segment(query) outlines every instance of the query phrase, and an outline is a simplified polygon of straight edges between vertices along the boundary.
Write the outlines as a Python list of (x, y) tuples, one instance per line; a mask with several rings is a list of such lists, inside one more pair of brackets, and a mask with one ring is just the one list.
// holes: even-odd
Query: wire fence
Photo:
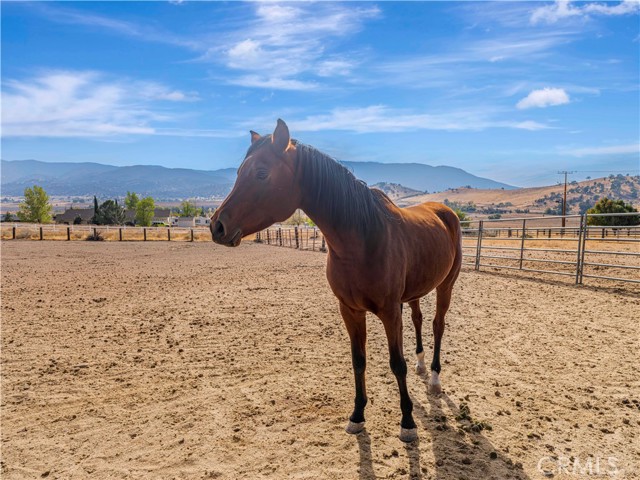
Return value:
[(301, 226), (289, 227), (276, 226), (256, 233), (255, 238), (255, 242), (271, 245), (294, 248), (302, 250), (307, 250), (325, 252), (327, 251), (325, 238), (321, 231), (316, 227), (305, 227)]
[(479, 221), (475, 227), (467, 226), (463, 229), (463, 265), (477, 270), (486, 269), (509, 270), (565, 276), (573, 279), (576, 284), (582, 284), (585, 278), (603, 279), (635, 283), (640, 283), (640, 225), (618, 226), (592, 225), (590, 220), (599, 217), (608, 217), (608, 224), (613, 217), (638, 218), (639, 212), (619, 214), (589, 214), (568, 216), (486, 220)]
[[(570, 278), (577, 284), (582, 284), (585, 278), (601, 279), (635, 283), (640, 283), (640, 226), (613, 226), (591, 225), (589, 220), (596, 217), (618, 217), (636, 218), (640, 213), (622, 214), (592, 214), (484, 220), (466, 223), (462, 231), (463, 267), (478, 270), (517, 270), (525, 273), (558, 275)], [(325, 239), (317, 228), (297, 227), (271, 227), (256, 234), (256, 241), (270, 245), (316, 251), (326, 251)]]

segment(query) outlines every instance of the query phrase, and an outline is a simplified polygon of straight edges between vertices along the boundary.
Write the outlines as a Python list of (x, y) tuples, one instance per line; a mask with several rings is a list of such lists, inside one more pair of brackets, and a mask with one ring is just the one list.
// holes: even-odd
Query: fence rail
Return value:
[[(474, 270), (493, 269), (572, 277), (576, 284), (583, 284), (585, 279), (601, 279), (640, 284), (640, 225), (618, 226), (590, 225), (589, 219), (593, 217), (639, 217), (639, 212), (620, 214), (601, 214), (569, 215), (564, 217), (566, 227), (560, 226), (563, 216), (531, 217), (527, 218), (484, 220), (468, 223), (462, 230), (463, 266)], [(85, 240), (89, 235), (99, 233), (105, 240), (118, 241), (156, 241), (160, 240), (177, 241), (211, 241), (209, 228), (149, 227), (121, 227), (117, 226), (10, 224), (4, 223), (1, 227), (2, 239), (71, 240)], [(274, 226), (255, 234), (255, 242), (303, 250), (327, 252), (325, 237), (318, 228)]]
[[(492, 269), (571, 277), (576, 284), (583, 284), (585, 278), (602, 279), (640, 284), (640, 226), (612, 226), (588, 225), (591, 217), (638, 217), (640, 213), (619, 214), (592, 214), (564, 216), (566, 227), (561, 227), (563, 216), (553, 216), (487, 220), (474, 222), (462, 229), (463, 239), (463, 266), (475, 270)], [(326, 244), (321, 232), (317, 228), (295, 227), (272, 227), (257, 233), (256, 241), (272, 245), (309, 250), (326, 251)]]
[(204, 240), (211, 241), (211, 235), (209, 229), (205, 227), (141, 227), (119, 226), (77, 225), (10, 223), (2, 223), (0, 233), (3, 240), (29, 239), (38, 240), (87, 240), (90, 236), (97, 237), (109, 241), (187, 241), (191, 242)]

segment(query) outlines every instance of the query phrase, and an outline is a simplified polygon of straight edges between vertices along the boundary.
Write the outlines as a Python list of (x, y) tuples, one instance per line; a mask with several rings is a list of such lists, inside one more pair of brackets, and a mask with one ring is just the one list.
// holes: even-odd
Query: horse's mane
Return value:
[(379, 231), (383, 225), (383, 219), (393, 217), (389, 206), (394, 204), (382, 190), (368, 188), (366, 183), (356, 178), (347, 168), (331, 157), (308, 145), (292, 140), (296, 147), (301, 181), (304, 190), (315, 195), (311, 200), (323, 207), (332, 220), (336, 229), (353, 229), (362, 234), (369, 234)]

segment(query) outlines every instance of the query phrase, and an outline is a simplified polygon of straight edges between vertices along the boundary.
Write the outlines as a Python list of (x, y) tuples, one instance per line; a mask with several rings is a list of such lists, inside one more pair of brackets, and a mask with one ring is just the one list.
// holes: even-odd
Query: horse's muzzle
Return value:
[(238, 228), (231, 232), (230, 233), (223, 223), (218, 219), (212, 222), (210, 227), (212, 234), (212, 239), (214, 242), (225, 246), (234, 247), (238, 246), (240, 244), (242, 237), (242, 231)]

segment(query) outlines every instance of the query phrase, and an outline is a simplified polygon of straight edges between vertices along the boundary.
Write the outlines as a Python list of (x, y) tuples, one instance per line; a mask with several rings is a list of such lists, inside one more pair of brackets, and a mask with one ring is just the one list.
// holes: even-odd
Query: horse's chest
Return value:
[(399, 297), (402, 293), (402, 279), (397, 269), (382, 268), (374, 263), (366, 264), (351, 262), (333, 262), (329, 259), (327, 266), (327, 279), (333, 292), (339, 300), (352, 308), (371, 311), (375, 311), (390, 299), (395, 296)]

